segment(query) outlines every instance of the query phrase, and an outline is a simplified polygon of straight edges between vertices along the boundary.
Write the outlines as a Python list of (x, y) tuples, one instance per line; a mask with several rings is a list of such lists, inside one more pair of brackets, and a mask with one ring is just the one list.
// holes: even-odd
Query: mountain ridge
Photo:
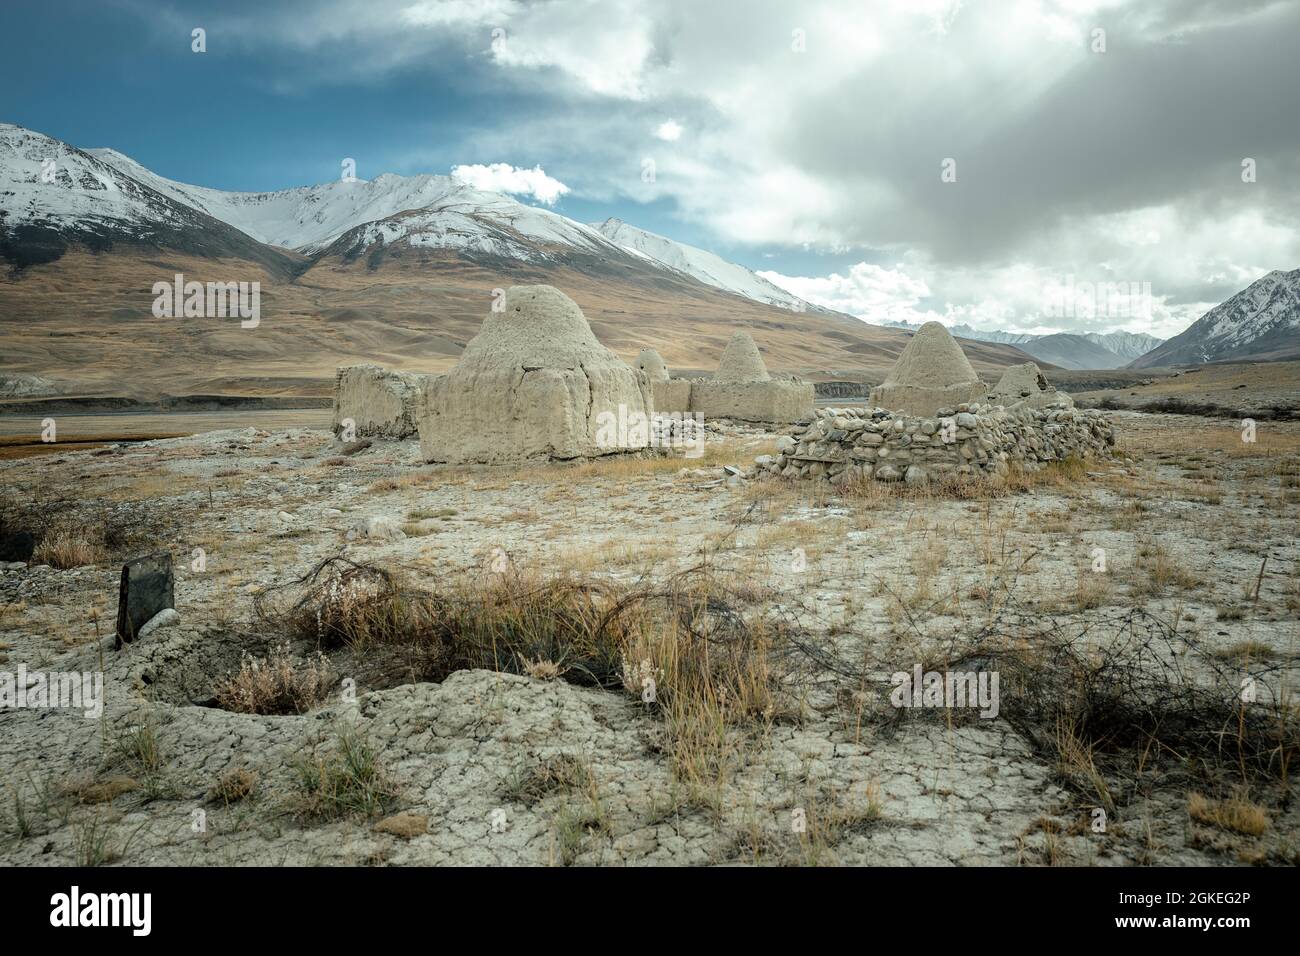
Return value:
[[(1123, 367), (1135, 358), (1159, 346), (1164, 341), (1148, 334), (1122, 331), (1102, 332), (1038, 334), (976, 329), (966, 324), (959, 324), (948, 327), (953, 336), (1013, 345), (1037, 358), (1068, 369), (1110, 369)], [(882, 323), (886, 327), (916, 330), (921, 324), (896, 320)]]
[(1300, 357), (1300, 268), (1289, 272), (1273, 270), (1206, 313), (1182, 333), (1131, 363), (1129, 368), (1147, 368), (1164, 365), (1204, 364), (1232, 360), (1275, 360)]
[[(780, 289), (746, 268), (710, 253), (612, 219), (602, 225), (619, 232), (619, 242), (594, 227), (499, 193), (478, 189), (449, 175), (422, 174), (406, 177), (387, 172), (371, 180), (352, 178), (267, 192), (226, 191), (170, 180), (113, 148), (81, 149), (13, 124), (0, 124), (0, 195), (12, 209), (6, 231), (50, 235), (62, 231), (83, 239), (98, 231), (101, 241), (109, 241), (114, 221), (132, 238), (174, 244), (180, 240), (163, 229), (158, 221), (198, 225), (193, 214), (211, 218), (259, 243), (310, 258), (326, 251), (352, 259), (398, 243), (428, 249), (454, 249), (468, 257), (520, 261), (562, 261), (570, 256), (636, 257), (726, 292), (787, 310), (831, 312)], [(79, 183), (92, 181), (105, 198), (130, 196), (133, 201), (85, 202), (71, 190), (63, 193), (38, 188), (75, 180)], [(42, 183), (37, 169), (46, 158), (55, 161), (55, 182)]]
[[(225, 193), (166, 180), (115, 150), (84, 151), (15, 126), (0, 126), (0, 249), (14, 269), (0, 271), (0, 332), (6, 345), (0, 368), (6, 374), (43, 376), (64, 383), (64, 393), (155, 395), (232, 390), (239, 395), (327, 395), (336, 366), (366, 361), (417, 372), (449, 368), (479, 327), (498, 289), (541, 282), (562, 289), (580, 305), (601, 342), (631, 362), (642, 348), (655, 348), (684, 375), (711, 372), (735, 329), (751, 332), (770, 368), (818, 379), (877, 377), (893, 363), (908, 335), (785, 297), (778, 304), (766, 282), (715, 256), (628, 226), (623, 246), (587, 224), (443, 177), (378, 177), (371, 182), (334, 183), (273, 193)], [(197, 282), (260, 282), (260, 324), (252, 331), (223, 318), (155, 316), (150, 290), (159, 280), (170, 285), (176, 274)], [(1025, 352), (994, 342), (967, 345), (973, 365), (988, 372), (1029, 359)], [(55, 181), (41, 181), (46, 158), (55, 159)], [(258, 239), (212, 214), (223, 216), (277, 245)], [(424, 206), (392, 212), (414, 201)]]

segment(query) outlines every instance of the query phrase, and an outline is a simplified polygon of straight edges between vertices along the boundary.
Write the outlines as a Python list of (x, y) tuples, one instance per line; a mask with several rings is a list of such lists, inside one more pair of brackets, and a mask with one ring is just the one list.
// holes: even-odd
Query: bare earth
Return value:
[[(1128, 386), (1076, 391), (1073, 396), (1083, 407), (1124, 408), (1138, 410), (1261, 417), (1286, 419), (1300, 417), (1300, 361), (1229, 363), (1204, 365), (1172, 373), (1165, 369), (1121, 371), (1122, 376), (1134, 379)], [(1053, 379), (1059, 380), (1090, 375), (1105, 376), (1110, 373), (1053, 373)]]
[[(1032, 628), (1091, 629), (1103, 648), (1135, 621), (1197, 648), (1233, 676), (1259, 674), (1262, 707), (1295, 685), (1299, 652), (1300, 422), (1260, 422), (1255, 443), (1243, 442), (1236, 420), (1115, 412), (1120, 455), (1003, 495), (942, 496), (902, 490), (842, 498), (819, 488), (725, 477), (721, 466), (771, 452), (777, 434), (728, 425), (712, 434), (704, 459), (630, 459), (512, 468), (448, 468), (419, 464), (416, 443), (381, 443), (346, 457), (324, 430), (232, 431), (0, 463), (10, 524), (59, 513), (127, 527), (127, 543), (106, 539), (91, 565), (61, 570), (42, 564), (0, 572), (0, 660), (5, 670), (104, 671), (108, 704), (99, 720), (66, 710), (0, 710), (0, 860), (7, 864), (701, 864), (726, 863), (1183, 865), (1300, 863), (1300, 806), (1284, 768), (1240, 768), (1226, 727), (1227, 766), (1165, 746), (1157, 733), (1139, 748), (1070, 749), (1057, 726), (1036, 742), (1010, 685), (1002, 688), (1001, 717), (891, 707), (889, 675), (939, 660), (1016, 608)], [(440, 681), (413, 679), (366, 650), (326, 649), (333, 678), (324, 697), (302, 714), (263, 716), (216, 707), (214, 687), (249, 654), (265, 657), (285, 639), (254, 614), (253, 597), (339, 552), (430, 588), (502, 575), (577, 576), (631, 589), (700, 566), (745, 582), (759, 597), (741, 611), (748, 622), (779, 616), (791, 625), (792, 643), (773, 648), (773, 708), (712, 730), (710, 761), (684, 761), (688, 743), (665, 715), (622, 688), (593, 686), (561, 661), (532, 675), (459, 668)], [(161, 547), (175, 552), (178, 622), (115, 652), (111, 635), (121, 559)], [(381, 799), (326, 816), (306, 810), (312, 770), (361, 740)], [(402, 540), (349, 539), (348, 529), (375, 516), (405, 528)], [(305, 662), (316, 646), (296, 639), (289, 650)], [(207, 555), (204, 571), (190, 567), (196, 547)]]
[[(644, 347), (657, 348), (672, 369), (711, 373), (735, 329), (751, 331), (771, 371), (797, 372), (810, 380), (837, 377), (843, 369), (883, 376), (909, 340), (904, 331), (873, 326), (847, 316), (792, 312), (730, 295), (686, 279), (666, 287), (661, 274), (592, 276), (562, 267), (540, 271), (518, 263), (508, 268), (490, 269), (432, 253), (413, 253), (373, 271), (363, 262), (348, 264), (326, 257), (292, 280), (243, 261), (199, 259), (148, 249), (132, 255), (71, 251), (56, 262), (30, 267), (17, 276), (0, 271), (0, 374), (36, 374), (54, 383), (58, 394), (148, 397), (200, 393), (272, 396), (329, 395), (337, 366), (369, 362), (408, 371), (437, 372), (451, 368), (491, 307), (493, 289), (544, 281), (562, 290), (579, 304), (599, 341), (630, 363)], [(179, 272), (201, 281), (233, 275), (261, 283), (261, 322), (249, 330), (227, 319), (157, 319), (151, 313), (151, 284)], [(997, 369), (1028, 359), (1013, 346), (963, 340), (963, 347), (976, 369)]]

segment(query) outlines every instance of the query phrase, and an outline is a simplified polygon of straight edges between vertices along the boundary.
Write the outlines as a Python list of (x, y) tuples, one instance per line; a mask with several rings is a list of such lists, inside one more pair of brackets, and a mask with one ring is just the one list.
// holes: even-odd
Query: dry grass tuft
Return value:
[(428, 821), (426, 815), (410, 812), (401, 812), (379, 821), (374, 828), (376, 832), (389, 834), (407, 840), (426, 834), (428, 830)]
[(32, 559), (35, 564), (46, 564), (57, 569), (67, 569), (97, 564), (106, 558), (105, 551), (100, 537), (89, 528), (73, 525), (63, 525), (47, 531), (34, 551)]
[(527, 772), (518, 772), (503, 783), (501, 794), (508, 799), (530, 806), (536, 805), (552, 794), (567, 791), (589, 792), (595, 789), (594, 777), (588, 765), (581, 759), (569, 754), (560, 754), (539, 763)]
[(301, 816), (324, 820), (333, 820), (356, 816), (370, 817), (383, 813), (397, 796), (397, 790), (388, 777), (378, 753), (368, 739), (360, 731), (350, 728), (338, 733), (332, 751), (323, 756), (315, 753), (296, 764), (300, 794), (296, 807)]
[(219, 799), (226, 804), (238, 802), (247, 798), (255, 791), (258, 781), (258, 773), (242, 768), (234, 768), (222, 774), (217, 780), (211, 792), (213, 798)]
[(1270, 822), (1268, 814), (1265, 808), (1249, 800), (1242, 792), (1222, 800), (1216, 800), (1194, 791), (1188, 798), (1188, 815), (1195, 821), (1222, 829), (1250, 836), (1259, 836), (1268, 829)]
[(238, 672), (222, 681), (214, 688), (218, 705), (227, 710), (243, 713), (267, 715), (304, 714), (323, 700), (334, 680), (329, 662), (320, 653), (315, 659), (301, 660), (290, 655), (287, 643), (274, 648), (266, 659), (244, 653)]
[(124, 775), (119, 775), (96, 781), (77, 784), (65, 788), (65, 794), (84, 804), (95, 804), (110, 803), (120, 795), (139, 789), (140, 785), (135, 779)]
[(265, 622), (327, 645), (363, 647), (376, 642), (406, 652), (412, 674), (437, 681), (458, 669), (489, 669), (611, 689), (627, 688), (667, 721), (675, 768), (686, 778), (700, 779), (721, 769), (731, 746), (730, 727), (753, 717), (770, 719), (777, 709), (768, 655), (780, 633), (745, 613), (762, 595), (701, 566), (673, 575), (661, 584), (628, 584), (569, 575), (542, 577), (522, 572), (468, 576), (435, 592), (414, 588), (386, 570), (333, 557), (303, 577), (260, 597), (257, 609)]

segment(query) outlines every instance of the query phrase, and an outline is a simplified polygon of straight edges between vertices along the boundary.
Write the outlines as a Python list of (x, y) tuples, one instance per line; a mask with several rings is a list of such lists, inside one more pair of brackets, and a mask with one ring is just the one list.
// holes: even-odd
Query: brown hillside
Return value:
[[(656, 348), (675, 372), (711, 372), (735, 329), (748, 329), (770, 370), (823, 378), (880, 379), (908, 341), (907, 332), (873, 326), (836, 313), (794, 313), (727, 294), (686, 278), (627, 263), (612, 264), (605, 275), (564, 265), (536, 266), (513, 261), (475, 264), (448, 253), (411, 250), (385, 257), (377, 270), (363, 260), (321, 259), (291, 280), (244, 260), (211, 260), (156, 249), (118, 250), (109, 255), (73, 250), (57, 261), (0, 277), (0, 371), (39, 374), (78, 394), (145, 396), (196, 393), (291, 395), (327, 395), (336, 366), (366, 361), (409, 370), (438, 371), (451, 366), (490, 308), (493, 289), (540, 281), (557, 286), (580, 304), (600, 341), (630, 362), (645, 347)], [(261, 325), (243, 330), (236, 319), (155, 319), (151, 313), (153, 282), (168, 281), (177, 271), (196, 281), (260, 281)], [(1029, 359), (1015, 347), (962, 340), (963, 347), (976, 369), (995, 369)]]

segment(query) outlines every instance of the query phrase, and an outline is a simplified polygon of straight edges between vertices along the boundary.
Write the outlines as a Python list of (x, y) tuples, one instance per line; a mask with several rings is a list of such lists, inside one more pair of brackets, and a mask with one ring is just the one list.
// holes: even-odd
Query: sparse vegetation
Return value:
[(396, 798), (398, 790), (389, 779), (376, 749), (363, 733), (351, 727), (337, 732), (332, 749), (323, 755), (315, 753), (295, 764), (300, 794), (296, 809), (303, 817), (330, 820), (353, 816), (371, 817), (383, 814)]
[(1194, 821), (1249, 836), (1259, 836), (1269, 828), (1269, 817), (1266, 809), (1252, 802), (1243, 794), (1235, 794), (1225, 799), (1215, 800), (1195, 791), (1188, 798), (1188, 814)]
[(78, 526), (65, 525), (50, 529), (42, 537), (33, 554), (33, 561), (61, 569), (66, 569), (96, 564), (105, 558), (105, 550), (99, 539), (88, 529)]
[[(1222, 450), (1205, 423), (1167, 427), (1121, 428), (1123, 453), (1114, 458), (945, 488), (878, 484), (860, 490), (762, 480), (728, 484), (715, 465), (644, 460), (537, 469), (422, 468), (400, 474), (382, 455), (349, 460), (346, 477), (310, 457), (310, 481), (348, 480), (351, 492), (328, 497), (329, 538), (314, 524), (325, 507), (292, 489), (287, 472), (262, 479), (254, 468), (212, 485), (232, 506), (244, 532), (176, 508), (192, 524), (177, 541), (207, 550), (215, 573), (200, 577), (177, 563), (187, 598), (183, 626), (119, 661), (144, 663), (137, 690), (157, 700), (138, 716), (104, 718), (104, 763), (57, 769), (46, 789), (15, 785), (0, 807), (7, 856), (32, 862), (51, 835), (64, 859), (132, 861), (123, 814), (148, 816), (150, 857), (181, 859), (152, 824), (202, 789), (219, 832), (254, 828), (324, 864), (352, 860), (352, 843), (275, 819), (286, 810), (306, 822), (343, 821), (369, 840), (358, 863), (420, 859), (450, 827), (489, 828), (492, 807), (508, 808), (510, 838), (491, 842), (502, 860), (583, 864), (679, 859), (683, 862), (823, 865), (870, 860), (896, 843), (878, 829), (916, 827), (906, 838), (944, 859), (939, 833), (950, 819), (980, 835), (972, 860), (1076, 865), (1223, 861), (1274, 864), (1294, 859), (1291, 763), (1300, 716), (1277, 686), (1293, 679), (1298, 653), (1284, 626), (1300, 605), (1286, 523), (1294, 450), (1270, 432), (1271, 449)], [(0, 602), (2, 638), (27, 662), (89, 652), (85, 642), (111, 633), (112, 597), (68, 606), (52, 588)], [(193, 720), (240, 737), (251, 721), (184, 704), (214, 704), (258, 716), (319, 712), (342, 673), (367, 694), (357, 724), (301, 746), (311, 720), (256, 719), (269, 746), (193, 762)], [(922, 669), (1001, 674), (999, 717), (983, 722), (972, 708), (895, 709), (880, 674)], [(346, 555), (309, 565), (370, 507), (357, 490), (388, 479), (382, 513), (404, 516), (418, 542), (353, 541)], [(87, 479), (85, 493), (128, 518), (127, 496), (147, 482)], [(245, 841), (196, 840), (188, 851), (244, 863), (253, 852)], [(741, 465), (772, 443), (768, 437), (729, 441), (718, 459)], [(1008, 765), (989, 817), (979, 798), (994, 762)], [(917, 790), (895, 783), (894, 767), (926, 766)], [(300, 516), (298, 537), (289, 540), (274, 519), (279, 509)], [(59, 575), (38, 571), (64, 589), (103, 574)], [(1099, 809), (1109, 827), (1103, 840), (1090, 828)], [(924, 833), (935, 809), (946, 822)], [(98, 515), (82, 502), (66, 514)], [(296, 461), (294, 446), (270, 454)]]
[(236, 803), (251, 796), (256, 788), (258, 780), (257, 773), (242, 767), (237, 767), (225, 772), (219, 776), (212, 789), (212, 797), (226, 804)]
[(329, 662), (319, 651), (316, 657), (302, 660), (291, 655), (287, 644), (280, 644), (265, 659), (244, 653), (238, 672), (221, 681), (214, 690), (219, 707), (237, 712), (263, 715), (305, 713), (325, 700), (334, 678)]

